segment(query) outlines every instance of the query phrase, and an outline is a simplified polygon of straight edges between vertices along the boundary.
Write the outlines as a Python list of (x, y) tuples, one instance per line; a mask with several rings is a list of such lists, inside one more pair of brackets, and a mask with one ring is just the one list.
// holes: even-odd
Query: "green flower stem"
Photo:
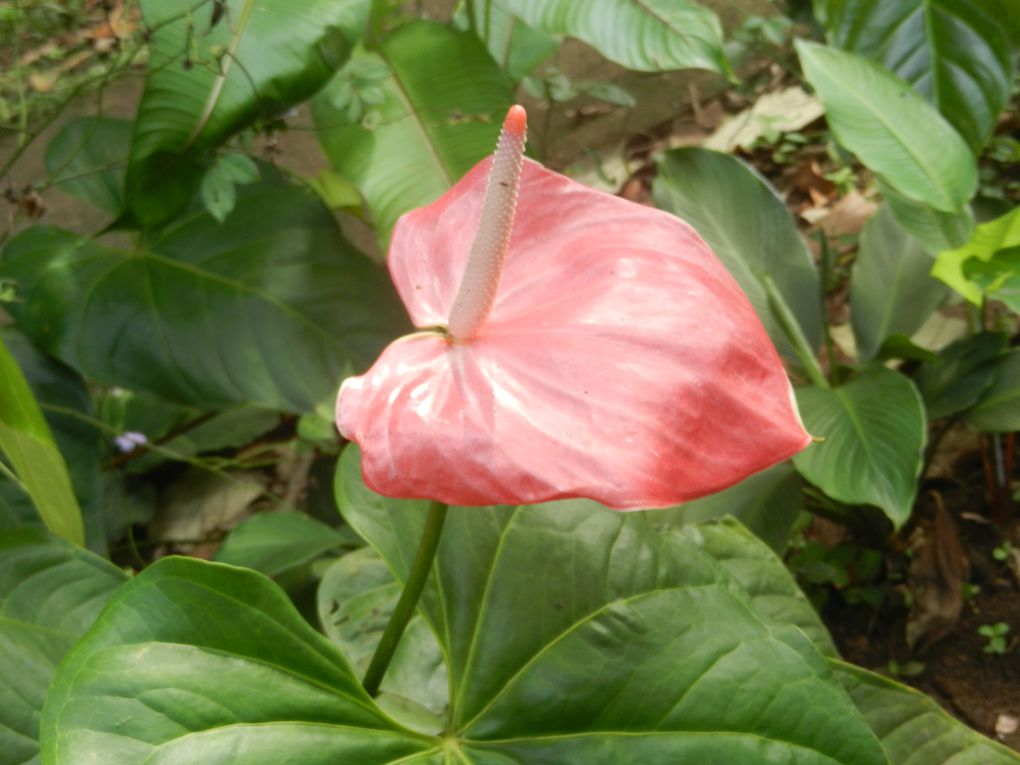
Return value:
[(362, 684), (370, 696), (376, 696), (383, 678), (407, 625), (411, 618), (422, 593), (434, 560), (449, 506), (440, 502), (434, 501), (430, 504), (420, 545), (400, 597), (374, 653)]

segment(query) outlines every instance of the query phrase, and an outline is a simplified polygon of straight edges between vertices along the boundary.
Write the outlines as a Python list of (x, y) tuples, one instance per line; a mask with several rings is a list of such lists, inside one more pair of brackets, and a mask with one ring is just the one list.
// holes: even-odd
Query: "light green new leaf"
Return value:
[(131, 121), (97, 117), (80, 117), (68, 121), (47, 145), (45, 155), (46, 168), (56, 187), (69, 194), (89, 202), (115, 217), (124, 211), (124, 179), (133, 126)]
[[(827, 0), (826, 24), (832, 44), (880, 63), (925, 96), (970, 144), (976, 152), (992, 132), (999, 114), (1008, 101), (1014, 74), (1014, 52), (1003, 21), (977, 0)], [(1014, 5), (1013, 15), (1019, 15)]]
[(167, 221), (187, 205), (198, 187), (203, 171), (213, 159), (212, 150), (232, 134), (260, 118), (274, 116), (317, 92), (346, 59), (352, 45), (362, 35), (370, 0), (225, 0), (213, 3), (202, 0), (140, 0), (146, 27), (152, 30), (152, 48), (145, 88), (136, 118), (126, 182), (126, 196), (130, 210), (141, 223), (155, 225)]
[(923, 203), (941, 211), (953, 213), (960, 211), (973, 194), (977, 184), (976, 164), (967, 144), (938, 111), (904, 81), (871, 61), (835, 48), (799, 40), (796, 45), (805, 76), (817, 92), (825, 107), (828, 124), (839, 142), (897, 192), (911, 200)]
[(913, 689), (877, 674), (838, 660), (830, 660), (833, 670), (882, 743), (892, 765), (1019, 765), (1020, 755), (983, 736), (951, 716), (932, 699)]
[(221, 223), (233, 209), (236, 201), (236, 186), (257, 182), (260, 177), (258, 167), (252, 159), (242, 154), (230, 153), (220, 157), (216, 162), (205, 174), (201, 183), (200, 192), (204, 208)]
[(959, 247), (938, 253), (932, 273), (974, 304), (980, 305), (985, 295), (1009, 303), (1016, 311), (1020, 305), (1020, 207), (1016, 207), (1008, 213), (991, 221), (978, 225), (969, 241)]
[(47, 526), (55, 533), (79, 545), (84, 544), (84, 528), (80, 509), (72, 487), (66, 464), (54, 441), (50, 428), (43, 416), (24, 374), (2, 339), (0, 339), (0, 414), (0, 452), (7, 460)]
[(686, 148), (668, 151), (660, 162), (653, 190), (656, 205), (690, 223), (706, 241), (734, 277), (751, 302), (774, 344), (786, 359), (796, 360), (796, 355), (768, 304), (767, 296), (760, 277), (766, 274), (771, 275), (780, 293), (790, 307), (811, 347), (817, 348), (821, 340), (822, 328), (817, 270), (786, 206), (766, 180), (746, 164), (732, 156), (698, 148)]
[(860, 357), (864, 361), (872, 359), (887, 338), (897, 333), (908, 337), (918, 330), (948, 293), (946, 286), (930, 275), (933, 260), (916, 240), (900, 227), (888, 207), (884, 205), (865, 226), (861, 234), (859, 247), (852, 271), (850, 297), (852, 324)]
[[(617, 514), (587, 500), (531, 506), (451, 509), (421, 608), (447, 657), (452, 685), (447, 733), (464, 754), (463, 763), (518, 762), (536, 763), (715, 762), (881, 763), (885, 760), (839, 691), (830, 684), (824, 663), (798, 629), (765, 623), (751, 612), (747, 595), (719, 563), (683, 534), (662, 532), (654, 527), (654, 513)], [(359, 452), (351, 447), (343, 454), (337, 476), (338, 501), (345, 516), (382, 555), (399, 579), (405, 577), (424, 523), (425, 502), (386, 499), (368, 490), (361, 479)]]
[(376, 51), (358, 53), (312, 103), (317, 135), (333, 167), (358, 188), (370, 211), (381, 245), (385, 251), (392, 227), (401, 214), (435, 200), (479, 161), (493, 152), (504, 115), (512, 102), (511, 84), (476, 36), (423, 20), (402, 25), (383, 40)]
[(272, 577), (301, 566), (328, 552), (351, 545), (353, 538), (301, 512), (287, 511), (257, 513), (237, 526), (227, 537), (215, 556), (216, 561), (251, 568)]
[(807, 431), (825, 440), (813, 444), (794, 457), (794, 463), (804, 478), (838, 501), (849, 504), (869, 504), (881, 508), (897, 529), (909, 518), (922, 465), (922, 453), (926, 438), (926, 417), (921, 398), (911, 381), (896, 371), (877, 366), (865, 371), (838, 388), (826, 389), (802, 387), (796, 390), (799, 408)]
[(235, 211), (221, 224), (202, 211), (183, 218), (139, 250), (125, 250), (82, 239), (67, 231), (45, 227), (30, 228), (8, 244), (0, 274), (21, 284), (24, 302), (11, 305), (11, 313), (39, 345), (94, 380), (155, 392), (169, 399), (206, 408), (248, 403), (285, 411), (306, 412), (332, 397), (346, 370), (366, 367), (386, 342), (403, 331), (406, 321), (384, 272), (345, 242), (332, 215), (311, 191), (291, 185), (264, 168), (264, 182), (240, 188)]
[(107, 762), (122, 765), (162, 764), (244, 765), (333, 765), (342, 762), (376, 765), (400, 761), (433, 746), (427, 739), (400, 728), (382, 713), (360, 687), (347, 662), (332, 643), (305, 622), (283, 592), (261, 573), (184, 558), (163, 558), (119, 590), (95, 625), (62, 664), (46, 702), (41, 726), (43, 762), (49, 765), (79, 765), (84, 762)]
[(553, 35), (570, 35), (591, 45), (607, 58), (628, 68), (644, 71), (660, 71), (689, 68), (702, 68), (729, 75), (730, 69), (723, 52), (721, 26), (715, 13), (704, 5), (688, 0), (600, 0), (594, 3), (580, 0), (502, 0), (503, 5), (534, 28)]
[(1007, 432), (1020, 431), (1020, 350), (1013, 350), (1002, 355), (996, 362), (994, 383), (985, 391), (976, 404), (966, 412), (964, 418), (967, 423), (978, 430), (986, 432)]
[(90, 626), (111, 594), (127, 578), (123, 571), (95, 555), (39, 529), (21, 529), (0, 532), (0, 761), (7, 765), (38, 765), (39, 720), (44, 700), (62, 657)]

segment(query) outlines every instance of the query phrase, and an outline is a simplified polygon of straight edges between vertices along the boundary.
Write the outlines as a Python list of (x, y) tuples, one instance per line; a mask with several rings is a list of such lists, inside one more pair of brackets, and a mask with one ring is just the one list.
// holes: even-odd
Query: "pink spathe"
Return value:
[(364, 480), (375, 492), (394, 497), (433, 499), (456, 505), (517, 504), (586, 496), (619, 510), (663, 507), (718, 491), (795, 454), (811, 441), (800, 421), (782, 364), (744, 293), (695, 231), (677, 217), (587, 188), (525, 159), (509, 248), (492, 307), (480, 329), (468, 341), (454, 342), (440, 327), (446, 327), (477, 226), (491, 160), (487, 158), (434, 203), (403, 215), (394, 230), (389, 258), (390, 273), (414, 324), (424, 331), (394, 341), (365, 375), (346, 380), (336, 405), (339, 430), (362, 447)]

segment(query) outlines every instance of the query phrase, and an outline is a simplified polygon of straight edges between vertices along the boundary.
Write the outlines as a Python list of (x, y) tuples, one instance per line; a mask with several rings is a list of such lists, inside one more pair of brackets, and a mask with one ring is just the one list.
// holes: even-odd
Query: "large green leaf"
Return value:
[(504, 6), (536, 29), (552, 34), (573, 36), (593, 46), (605, 57), (630, 69), (653, 71), (689, 68), (701, 68), (729, 74), (729, 67), (723, 54), (721, 26), (715, 13), (704, 5), (688, 0), (601, 0), (594, 2), (579, 0), (501, 0)]
[(126, 199), (136, 218), (149, 225), (169, 220), (189, 203), (216, 146), (237, 131), (260, 118), (273, 116), (310, 97), (328, 81), (363, 31), (370, 0), (216, 0), (140, 0), (146, 25), (152, 32), (152, 50), (145, 90), (137, 113), (126, 181)]
[(988, 138), (1002, 109), (1008, 101), (1014, 73), (1012, 46), (1001, 19), (989, 14), (980, 1), (940, 0), (829, 0), (826, 23), (832, 44), (879, 62), (928, 98), (975, 150)]
[(922, 465), (922, 452), (926, 437), (925, 411), (918, 392), (907, 378), (897, 372), (881, 367), (866, 370), (836, 389), (797, 388), (797, 399), (801, 415), (809, 432), (825, 440), (813, 444), (794, 457), (794, 463), (803, 476), (838, 501), (850, 504), (869, 504), (881, 508), (897, 528), (909, 518)]
[(836, 48), (799, 40), (796, 45), (805, 76), (823, 101), (829, 126), (839, 142), (857, 155), (861, 162), (901, 195), (939, 210), (952, 213), (959, 211), (975, 192), (977, 181), (976, 164), (968, 146), (952, 126), (920, 95), (905, 82), (874, 62)]
[(846, 663), (832, 660), (831, 664), (838, 677), (881, 741), (892, 765), (1017, 765), (1020, 761), (1020, 755), (983, 736), (951, 716), (932, 699), (915, 690), (874, 673)]
[(826, 656), (836, 675), (882, 743), (891, 765), (1014, 765), (1020, 761), (1020, 756), (981, 735), (953, 718), (927, 696), (873, 673), (839, 660), (829, 635), (811, 604), (797, 586), (789, 570), (777, 556), (735, 522), (688, 527), (684, 531), (721, 562), (749, 593), (754, 609), (768, 620), (793, 623), (800, 627)]
[(1020, 350), (1012, 350), (998, 358), (995, 367), (995, 381), (982, 395), (975, 406), (967, 411), (964, 418), (972, 427), (985, 432), (1007, 432), (1020, 431)]
[(738, 520), (780, 555), (786, 549), (794, 521), (803, 508), (803, 482), (798, 473), (787, 461), (751, 476), (737, 484), (715, 494), (685, 503), (677, 507), (655, 512), (650, 518), (657, 528), (681, 527), (731, 516)]
[(489, 55), (483, 44), (476, 36), (424, 20), (403, 25), (384, 39), (376, 51), (356, 54), (312, 104), (318, 137), (335, 170), (356, 185), (367, 204), (384, 249), (394, 223), (401, 214), (435, 200), (481, 159), (494, 151), (501, 121), (512, 100), (510, 81)]
[(84, 762), (134, 764), (271, 765), (288, 762), (315, 765), (392, 763), (435, 745), (397, 726), (378, 710), (359, 685), (346, 660), (328, 640), (305, 623), (283, 592), (265, 577), (250, 570), (180, 558), (165, 558), (122, 587), (93, 628), (62, 664), (46, 702), (42, 723), (43, 762), (49, 765), (79, 765)]
[(128, 577), (105, 560), (37, 528), (0, 532), (0, 761), (7, 765), (38, 764), (39, 721), (44, 701), (59, 661), (92, 623), (111, 594)]
[(663, 157), (653, 188), (656, 205), (687, 221), (696, 229), (726, 266), (750, 300), (775, 345), (786, 358), (795, 361), (796, 355), (770, 308), (760, 276), (770, 275), (795, 315), (808, 342), (816, 348), (820, 342), (822, 329), (818, 277), (810, 255), (786, 206), (769, 183), (746, 164), (732, 156), (698, 148), (669, 150)]
[[(881, 763), (885, 760), (828, 677), (818, 656), (799, 630), (765, 623), (750, 611), (748, 597), (719, 563), (683, 534), (664, 534), (655, 528), (649, 513), (618, 514), (587, 500), (531, 506), (451, 509), (422, 608), (446, 655), (452, 684), (447, 735), (458, 741), (466, 762), (588, 763), (714, 761), (756, 762)], [(426, 502), (386, 499), (369, 491), (361, 480), (359, 451), (350, 447), (343, 455), (338, 473), (338, 499), (345, 517), (377, 548), (399, 579), (405, 577), (423, 526)]]
[(947, 294), (946, 286), (930, 275), (933, 260), (916, 240), (900, 227), (888, 207), (884, 205), (866, 225), (860, 236), (860, 244), (852, 271), (850, 297), (852, 323), (860, 358), (865, 361), (873, 358), (887, 338), (896, 333), (909, 336), (918, 330)]
[(46, 526), (59, 535), (78, 544), (84, 544), (84, 528), (80, 509), (71, 484), (66, 464), (54, 441), (52, 434), (23, 372), (4, 342), (0, 338), (0, 380), (4, 381), (0, 389), (0, 453), (8, 460), (23, 488), (31, 499)]
[(404, 319), (385, 273), (344, 241), (331, 214), (311, 192), (269, 177), (261, 184), (241, 187), (235, 210), (222, 225), (202, 211), (186, 217), (139, 250), (125, 250), (82, 239), (67, 231), (44, 227), (31, 228), (9, 243), (0, 273), (21, 283), (25, 302), (10, 305), (20, 327), (46, 349), (86, 375), (103, 382), (152, 391), (173, 400), (205, 407), (250, 403), (289, 411), (308, 411), (331, 398), (346, 370), (367, 365), (386, 341), (403, 329)]
[(116, 217), (124, 211), (124, 177), (133, 126), (132, 122), (101, 117), (79, 117), (67, 122), (47, 145), (45, 156), (47, 170), (56, 186), (67, 193), (85, 200)]
[[(22, 370), (49, 426), (58, 449), (67, 464), (73, 489), (83, 516), (86, 545), (95, 552), (102, 554), (106, 551), (106, 526), (100, 500), (100, 485), (99, 466), (101, 453), (99, 431), (81, 418), (93, 414), (89, 393), (82, 378), (66, 366), (42, 352), (14, 327), (0, 328), (0, 341), (5, 343)], [(0, 508), (6, 509), (8, 525), (40, 525), (41, 521), (29, 497), (10, 482), (0, 480)]]

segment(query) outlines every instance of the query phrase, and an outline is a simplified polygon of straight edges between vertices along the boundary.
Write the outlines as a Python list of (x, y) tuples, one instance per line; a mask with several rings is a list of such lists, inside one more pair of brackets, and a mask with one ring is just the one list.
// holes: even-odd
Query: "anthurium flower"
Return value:
[(362, 445), (365, 483), (383, 495), (406, 498), (428, 498), (456, 505), (515, 504), (584, 496), (618, 509), (662, 507), (715, 492), (800, 451), (810, 440), (800, 421), (784, 369), (746, 296), (699, 235), (680, 218), (585, 187), (523, 157), (525, 117), (522, 107), (511, 108), (494, 159), (483, 160), (437, 201), (403, 215), (394, 228), (388, 262), (391, 276), (415, 326), (422, 330), (393, 342), (365, 375), (346, 380), (340, 391), (336, 413), (341, 433)]

